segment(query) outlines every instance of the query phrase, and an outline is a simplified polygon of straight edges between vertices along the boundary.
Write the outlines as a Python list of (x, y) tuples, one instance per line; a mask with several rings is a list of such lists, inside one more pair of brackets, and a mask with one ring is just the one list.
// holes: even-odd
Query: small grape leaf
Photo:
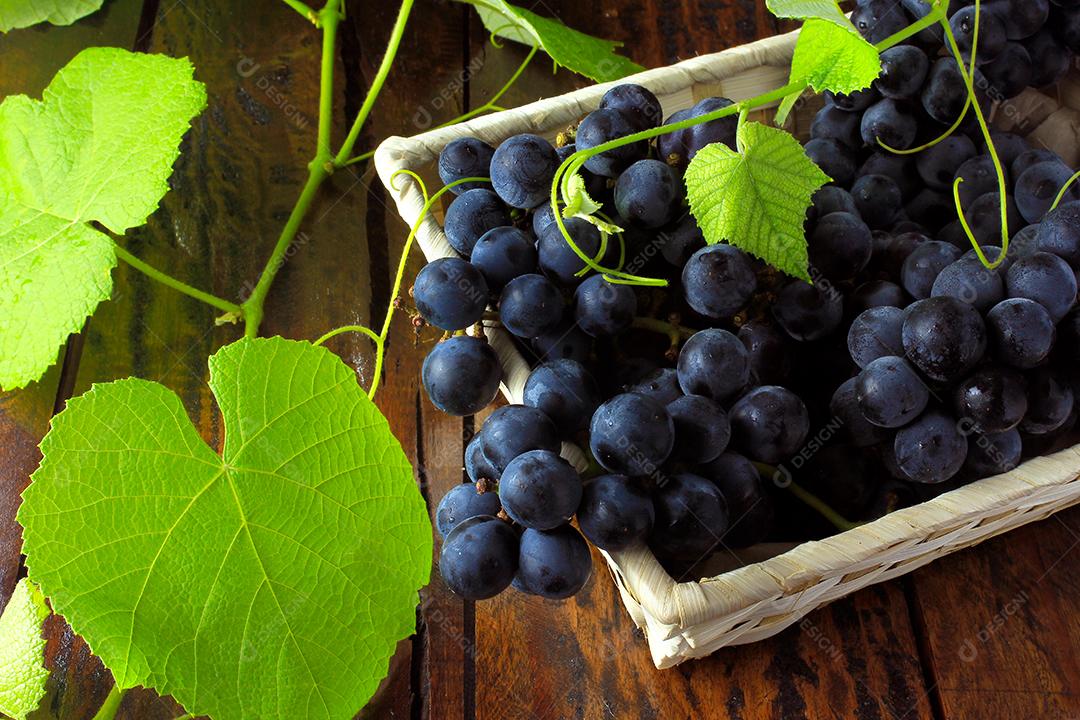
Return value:
[(809, 19), (804, 24), (800, 32), (792, 62), (791, 81), (803, 82), (819, 92), (827, 91), (845, 94), (868, 88), (881, 73), (880, 56), (876, 48), (860, 36), (854, 28), (848, 30), (823, 19)]
[(28, 572), (125, 689), (142, 684), (174, 697), (190, 712), (219, 720), (289, 718), (347, 720), (374, 694), (398, 641), (414, 632), (418, 589), (429, 580), (433, 533), (408, 460), (383, 417), (357, 383), (356, 373), (323, 347), (275, 338), (245, 339), (225, 347), (210, 358), (210, 385), (222, 413), (225, 433), (222, 457), (203, 442), (176, 395), (159, 384), (133, 378), (94, 386), (55, 417), (41, 447), (44, 458), (24, 496), (17, 518), (23, 527)]
[(13, 29), (28, 27), (43, 22), (48, 22), (55, 25), (68, 25), (98, 10), (103, 5), (103, 0), (0, 0), (0, 32), (7, 32)]
[(790, 275), (809, 281), (807, 243), (804, 231), (804, 221), (814, 192), (831, 180), (805, 154), (801, 145), (787, 132), (755, 122), (745, 122), (738, 130), (739, 153), (720, 143), (710, 145), (698, 152), (688, 167), (685, 176), (691, 210), (709, 243), (728, 242), (758, 257)]
[(42, 634), (42, 626), (50, 611), (38, 587), (24, 577), (16, 586), (0, 619), (0, 714), (15, 720), (23, 720), (38, 707), (46, 691), (45, 685), (49, 672), (44, 665), (45, 640)]
[(189, 60), (134, 53), (115, 48), (92, 48), (82, 52), (56, 74), (39, 101), (23, 96), (8, 96), (0, 105), (0, 388), (19, 388), (41, 377), (70, 333), (79, 331), (96, 306), (111, 295), (111, 272), (117, 262), (111, 238), (89, 224), (95, 221), (117, 234), (144, 223), (168, 188), (167, 181), (190, 120), (207, 105), (204, 85), (194, 79)]
[(542, 49), (557, 64), (598, 82), (613, 81), (643, 71), (643, 67), (614, 52), (623, 44), (594, 37), (568, 27), (560, 21), (545, 17), (501, 0), (458, 0), (476, 8), (487, 30), (495, 36)]
[(880, 57), (876, 48), (862, 37), (835, 0), (767, 0), (767, 7), (776, 17), (805, 20), (796, 43), (790, 76), (792, 82), (805, 83), (818, 92), (829, 91), (844, 94), (867, 88), (880, 75)]

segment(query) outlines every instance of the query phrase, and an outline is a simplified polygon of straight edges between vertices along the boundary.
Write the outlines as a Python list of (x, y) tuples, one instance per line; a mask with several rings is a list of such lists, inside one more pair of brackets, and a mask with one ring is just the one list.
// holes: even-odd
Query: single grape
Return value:
[[(486, 178), (490, 176), (490, 167), (495, 148), (476, 138), (466, 137), (456, 139), (447, 144), (439, 155), (438, 166), (439, 176), (445, 186), (456, 181), (472, 177)], [(452, 194), (459, 195), (470, 189), (486, 187), (486, 183), (470, 182), (451, 187)]]
[(901, 274), (902, 284), (905, 290), (915, 299), (925, 299), (931, 296), (934, 283), (942, 270), (960, 258), (962, 254), (960, 249), (948, 243), (939, 241), (929, 241), (921, 243), (912, 251), (903, 264)]
[(958, 168), (978, 154), (974, 142), (968, 137), (961, 135), (953, 135), (919, 154), (916, 160), (916, 166), (920, 175), (926, 184), (933, 189), (945, 191), (952, 189), (953, 180)]
[(676, 218), (681, 211), (684, 192), (681, 177), (667, 164), (658, 160), (645, 159), (637, 161), (620, 174), (615, 186), (615, 205), (621, 217), (631, 224), (646, 228), (655, 229), (667, 224)]
[[(680, 170), (684, 170), (697, 152), (712, 143), (722, 143), (731, 148), (735, 148), (735, 135), (738, 121), (736, 113), (729, 116), (696, 125), (685, 129), (662, 135), (657, 138), (657, 147), (659, 159)], [(674, 115), (668, 119), (667, 124), (712, 113), (731, 106), (733, 102), (727, 98), (711, 97), (700, 101), (688, 110)]]
[[(809, 258), (812, 266), (830, 280), (838, 282), (852, 279), (866, 267), (870, 260), (873, 250), (873, 238), (870, 228), (857, 216), (844, 213), (833, 213), (820, 219), (809, 239)], [(857, 204), (872, 185), (879, 188), (892, 182), (883, 176), (867, 176), (859, 180), (853, 190)], [(873, 202), (862, 202), (860, 208), (863, 217), (874, 214)], [(895, 193), (889, 201), (899, 201), (899, 193), (892, 183), (892, 189)], [(875, 182), (875, 178), (881, 180), (881, 184)]]
[(1046, 162), (1056, 162), (1064, 165), (1063, 159), (1058, 154), (1051, 150), (1044, 148), (1031, 148), (1016, 157), (1009, 167), (1009, 173), (1013, 179), (1017, 179), (1034, 166)]
[(630, 285), (609, 283), (602, 275), (594, 275), (584, 280), (577, 288), (574, 301), (576, 322), (588, 334), (594, 337), (614, 336), (622, 333), (629, 329), (637, 312), (637, 298), (634, 290)]
[(862, 147), (861, 126), (861, 116), (855, 113), (848, 113), (831, 104), (826, 104), (816, 115), (812, 123), (810, 133), (811, 139), (831, 139), (848, 148), (857, 149)]
[(752, 381), (756, 384), (781, 384), (786, 381), (791, 371), (791, 358), (789, 354), (785, 334), (774, 324), (766, 320), (751, 320), (739, 328), (738, 337), (748, 352)]
[(819, 189), (812, 198), (813, 204), (811, 211), (813, 220), (824, 217), (835, 212), (842, 212), (858, 216), (858, 209), (852, 196), (848, 191), (835, 185), (828, 185)]
[(610, 472), (635, 476), (646, 476), (654, 474), (670, 455), (674, 444), (674, 425), (664, 407), (650, 398), (636, 393), (625, 393), (615, 397), (601, 405), (593, 415), (590, 425), (590, 447), (594, 457), (600, 465)]
[(483, 480), (492, 481), (497, 481), (500, 474), (483, 453), (479, 432), (472, 437), (467, 445), (464, 454), (464, 462), (467, 475), (475, 484)]
[(436, 510), (436, 528), (440, 536), (444, 538), (460, 523), (472, 517), (497, 515), (501, 508), (498, 492), (482, 491), (473, 483), (466, 483), (456, 486), (445, 495), (439, 503)]
[(1055, 324), (1063, 318), (1072, 308), (1076, 301), (1077, 293), (1077, 282), (1076, 275), (1066, 262), (1058, 256), (1044, 252), (1038, 252), (1012, 264), (1006, 275), (1006, 291), (1009, 298), (1026, 298), (1039, 303), (1046, 308)]
[(1050, 28), (1044, 28), (1023, 42), (1032, 60), (1032, 75), (1030, 83), (1033, 88), (1040, 88), (1057, 83), (1069, 69), (1072, 58), (1072, 52), (1056, 41)]
[(757, 288), (757, 280), (751, 261), (743, 251), (728, 244), (717, 244), (698, 250), (687, 262), (682, 273), (682, 282), (686, 301), (695, 311), (706, 317), (719, 320), (732, 317), (748, 303)]
[(919, 245), (931, 239), (921, 232), (888, 233), (874, 233), (874, 245), (870, 263), (867, 268), (868, 271), (898, 282), (901, 278), (903, 265), (907, 259)]
[(437, 259), (427, 264), (417, 275), (412, 291), (417, 310), (427, 322), (442, 329), (451, 331), (466, 329), (481, 319), (488, 304), (488, 288), (483, 276), (475, 267), (465, 260), (450, 257)]
[(589, 362), (592, 351), (592, 338), (587, 335), (568, 317), (564, 317), (562, 321), (552, 330), (542, 333), (532, 340), (532, 345), (538, 361), (552, 361), (562, 359), (570, 359), (584, 364)]
[(786, 460), (799, 450), (809, 434), (809, 419), (806, 407), (802, 401), (788, 389), (778, 386), (761, 386), (742, 396), (731, 409), (729, 416), (736, 445), (752, 459), (774, 465)]
[(874, 85), (883, 96), (894, 99), (910, 99), (916, 97), (921, 90), (929, 72), (930, 62), (925, 52), (912, 45), (898, 45), (883, 51), (880, 55), (882, 70)]
[(499, 292), (512, 280), (523, 275), (536, 272), (538, 256), (534, 240), (525, 231), (512, 227), (499, 227), (487, 232), (479, 239), (474, 247), (470, 261), (482, 274), (490, 291)]
[(595, 478), (585, 486), (583, 498), (577, 513), (578, 524), (586, 538), (599, 548), (611, 552), (623, 550), (645, 542), (654, 525), (655, 513), (652, 498), (631, 479), (621, 475), (602, 475)]
[(855, 176), (856, 168), (856, 156), (854, 150), (832, 138), (816, 138), (808, 141), (804, 147), (805, 154), (811, 160), (838, 185), (846, 187), (850, 186)]
[(848, 440), (856, 447), (862, 448), (877, 445), (883, 442), (886, 437), (886, 431), (868, 421), (859, 406), (856, 390), (857, 376), (846, 381), (837, 388), (832, 397), (829, 405), (831, 416), (842, 424)]
[(677, 371), (673, 368), (658, 368), (646, 374), (632, 383), (625, 386), (624, 391), (643, 395), (650, 398), (665, 407), (683, 395), (679, 382)]
[[(990, 62), (1001, 54), (1008, 42), (1007, 33), (1004, 24), (994, 12), (981, 11), (978, 20), (978, 46), (976, 50), (976, 61), (983, 63)], [(973, 6), (959, 9), (949, 20), (957, 45), (965, 56), (970, 55), (975, 44), (976, 8)]]
[(961, 421), (967, 421), (981, 432), (1000, 433), (1017, 427), (1027, 413), (1028, 405), (1025, 382), (1018, 372), (1010, 368), (993, 365), (987, 365), (979, 369), (957, 386), (954, 395), (954, 410)]
[(999, 102), (1011, 99), (1021, 94), (1030, 84), (1034, 73), (1032, 60), (1028, 51), (1023, 45), (1017, 42), (1008, 42), (996, 58), (980, 68), (982, 78), (985, 84), (984, 90), (992, 100)]
[[(1027, 223), (1039, 223), (1044, 219), (1061, 190), (1072, 177), (1073, 173), (1069, 167), (1058, 161), (1046, 161), (1032, 166), (1021, 174), (1016, 181), (1015, 197), (1018, 209)], [(1080, 191), (1074, 183), (1066, 192), (1066, 196), (1063, 202), (1080, 199)]]
[(954, 57), (940, 57), (932, 67), (921, 96), (922, 107), (930, 117), (942, 124), (951, 125), (960, 115), (967, 103), (968, 94), (965, 82)]
[(699, 476), (691, 474), (679, 474), (667, 478), (654, 495), (655, 521), (648, 545), (662, 560), (674, 565), (678, 572), (687, 573), (719, 547), (729, 527), (730, 517), (725, 499), (715, 484)]
[(881, 306), (864, 311), (851, 323), (847, 338), (847, 346), (853, 361), (861, 368), (865, 368), (872, 362), (882, 357), (903, 355), (902, 330), (905, 314), (899, 307)]
[(558, 288), (544, 276), (535, 274), (528, 274), (516, 278), (510, 281), (503, 290), (499, 302), (499, 314), (501, 325), (518, 337), (525, 339), (535, 338), (556, 328), (562, 319), (564, 311), (564, 300)]
[(663, 119), (663, 113), (661, 105), (655, 94), (648, 89), (638, 84), (624, 83), (611, 88), (606, 92), (601, 100), (599, 107), (618, 110), (634, 124), (639, 132), (659, 126)]
[(504, 510), (511, 519), (528, 528), (549, 530), (564, 524), (574, 515), (581, 500), (583, 489), (581, 478), (573, 467), (554, 451), (540, 449), (528, 451), (514, 458), (503, 471), (499, 484), (499, 496)]
[(1001, 433), (991, 434), (974, 434), (968, 438), (968, 453), (963, 469), (976, 478), (985, 478), (1009, 472), (1019, 466), (1023, 450), (1020, 432), (1013, 429)]
[[(586, 263), (576, 254), (563, 235), (557, 223), (552, 223), (543, 229), (539, 236), (538, 245), (539, 265), (544, 274), (563, 286), (575, 286), (582, 281), (577, 274), (588, 267)], [(609, 240), (605, 255), (597, 258), (601, 247), (601, 234), (595, 226), (580, 218), (569, 218), (564, 221), (564, 225), (572, 240), (584, 254), (602, 266), (608, 266), (611, 254), (617, 261), (618, 253), (618, 243)]]
[(911, 155), (899, 155), (880, 149), (874, 149), (866, 158), (857, 171), (856, 177), (861, 177), (867, 175), (885, 175), (894, 181), (901, 190), (905, 200), (911, 200), (923, 187), (923, 183), (917, 171), (914, 160)]
[(893, 356), (879, 358), (866, 365), (856, 379), (855, 388), (857, 403), (864, 417), (873, 425), (885, 428), (899, 428), (909, 423), (924, 411), (930, 400), (929, 389), (904, 358)]
[(908, 295), (899, 285), (888, 281), (869, 281), (857, 287), (849, 296), (849, 313), (854, 314), (861, 313), (873, 308), (888, 307), (903, 308), (911, 301)]
[(909, 218), (918, 223), (932, 233), (936, 232), (943, 226), (957, 218), (957, 211), (952, 197), (944, 192), (928, 188), (924, 188), (916, 194), (904, 209)]
[(851, 16), (851, 22), (865, 39), (872, 44), (876, 44), (903, 30), (908, 24), (908, 20), (903, 12), (899, 10), (894, 0), (865, 0), (856, 7)]
[(592, 571), (592, 558), (586, 542), (579, 532), (569, 525), (563, 525), (555, 529), (545, 530), (526, 529), (521, 537), (519, 563), (515, 586), (527, 593), (550, 599), (566, 599), (578, 593), (588, 581)]
[(710, 462), (726, 450), (731, 437), (731, 429), (727, 415), (719, 404), (712, 400), (699, 396), (684, 396), (667, 405), (667, 410), (674, 424), (675, 434), (675, 441), (671, 456), (672, 459), (697, 464)]
[(931, 297), (946, 296), (953, 297), (971, 305), (981, 312), (986, 311), (1004, 299), (1005, 292), (1003, 279), (998, 271), (989, 269), (973, 254), (963, 256), (943, 269), (935, 280), (931, 292)]
[[(987, 154), (974, 156), (963, 162), (955, 172), (955, 178), (950, 179), (947, 186), (951, 189), (953, 179), (958, 178), (963, 180), (959, 187), (962, 207), (970, 207), (977, 199), (986, 194), (999, 191), (999, 185), (995, 167), (991, 156)], [(955, 217), (955, 207), (953, 211)]]
[(678, 360), (678, 379), (684, 393), (688, 395), (701, 395), (721, 403), (725, 403), (740, 393), (748, 386), (750, 379), (750, 357), (745, 347), (735, 335), (723, 329), (707, 329), (694, 334), (682, 347)]
[(982, 359), (987, 347), (986, 327), (980, 314), (970, 305), (951, 297), (935, 297), (917, 302), (908, 308), (903, 328), (903, 344), (908, 359), (924, 374), (934, 380), (942, 382), (952, 382), (964, 376)]
[(1048, 311), (1039, 303), (1026, 299), (1007, 299), (994, 306), (987, 315), (987, 327), (996, 358), (1003, 363), (1022, 369), (1034, 368), (1044, 362), (1053, 348), (1056, 337), (1055, 325)]
[(912, 145), (916, 137), (918, 128), (916, 118), (906, 106), (894, 100), (887, 98), (880, 101), (866, 111), (862, 118), (860, 131), (863, 142), (875, 148), (882, 144), (892, 149), (906, 149)]
[(493, 597), (509, 587), (518, 569), (519, 540), (516, 532), (506, 523), (494, 517), (486, 516), (477, 516), (460, 523), (447, 536), (440, 555), (439, 569), (447, 585), (452, 591), (466, 599), (475, 601)]
[(492, 190), (484, 188), (476, 188), (464, 192), (453, 200), (447, 210), (444, 223), (444, 231), (451, 246), (465, 258), (470, 258), (474, 247), (479, 238), (494, 228), (512, 225), (510, 214), (505, 204)]
[(732, 452), (727, 452), (700, 468), (701, 475), (716, 485), (727, 504), (730, 523), (729, 529), (723, 538), (725, 545), (738, 549), (752, 546), (764, 540), (772, 528), (775, 513), (773, 501), (766, 488), (765, 483), (754, 464), (742, 455)]
[(681, 270), (695, 253), (706, 247), (706, 241), (703, 234), (694, 217), (690, 214), (686, 214), (672, 226), (664, 230), (657, 238), (661, 243), (660, 249), (665, 261), (672, 266)]
[(956, 420), (940, 411), (930, 410), (908, 426), (899, 430), (894, 440), (894, 451), (898, 467), (911, 481), (929, 484), (945, 482), (957, 474), (963, 465), (968, 451), (967, 439), (958, 428)]
[(561, 437), (568, 438), (587, 428), (592, 415), (600, 403), (600, 393), (595, 381), (584, 366), (575, 360), (561, 359), (539, 365), (530, 373), (523, 390), (523, 404), (540, 410), (554, 423)]
[(793, 339), (801, 342), (818, 340), (828, 336), (840, 327), (843, 319), (843, 300), (841, 294), (833, 287), (819, 287), (800, 280), (796, 280), (787, 284), (781, 291), (772, 308), (773, 316), (782, 329)]
[(1050, 0), (995, 0), (993, 11), (1003, 22), (1008, 40), (1019, 40), (1027, 38), (1033, 35), (1043, 28), (1050, 15)]
[[(1006, 178), (1014, 177), (1011, 170), (1014, 161), (1021, 155), (1029, 151), (1031, 147), (1026, 138), (1013, 133), (991, 130), (991, 138), (995, 151), (1005, 171)], [(984, 140), (980, 140), (980, 157), (989, 158), (989, 149)]]
[(852, 186), (851, 192), (863, 221), (872, 228), (879, 229), (888, 227), (894, 222), (902, 207), (902, 194), (897, 184), (889, 176), (879, 175), (864, 175), (856, 180)]
[[(577, 129), (576, 144), (578, 150), (589, 150), (605, 143), (633, 134), (638, 131), (636, 116), (632, 116), (613, 108), (602, 108), (587, 115), (581, 122)], [(634, 163), (645, 158), (649, 147), (647, 141), (639, 141), (603, 152), (588, 159), (583, 166), (588, 170), (599, 176), (614, 178)], [(551, 190), (549, 181), (547, 192)]]
[(496, 353), (485, 340), (468, 336), (456, 336), (438, 343), (425, 359), (422, 368), (422, 383), (431, 401), (440, 410), (453, 416), (465, 416), (477, 413), (494, 400), (503, 376), (501, 364)]
[(1028, 400), (1028, 410), (1018, 429), (1029, 435), (1043, 435), (1051, 433), (1065, 425), (1074, 409), (1074, 393), (1072, 387), (1056, 372), (1047, 368), (1041, 368), (1030, 373), (1027, 378)]
[(1059, 256), (1075, 269), (1080, 267), (1080, 202), (1075, 201), (1064, 203), (1046, 215), (1044, 220), (1037, 226), (1036, 238), (1038, 250)]
[(531, 225), (534, 235), (538, 237), (545, 228), (550, 224), (556, 222), (555, 213), (552, 209), (550, 203), (543, 203), (535, 209), (532, 216)]
[(550, 199), (552, 182), (559, 163), (555, 149), (544, 139), (534, 134), (520, 134), (503, 141), (496, 150), (491, 161), (491, 177), (493, 189), (505, 203), (512, 207), (529, 210)]
[(484, 423), (480, 431), (482, 451), (496, 470), (503, 473), (512, 460), (532, 450), (544, 450), (556, 453), (562, 448), (558, 431), (553, 421), (538, 409), (522, 405), (508, 405), (495, 410)]

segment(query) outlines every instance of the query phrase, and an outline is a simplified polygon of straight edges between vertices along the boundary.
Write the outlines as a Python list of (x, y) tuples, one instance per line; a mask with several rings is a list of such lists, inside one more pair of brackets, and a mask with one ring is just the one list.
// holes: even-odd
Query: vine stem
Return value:
[(384, 84), (392, 66), (401, 42), (413, 4), (413, 0), (403, 0), (395, 23), (387, 49), (366, 97), (342, 146), (333, 160), (334, 167), (343, 167), (351, 156), (362, 128)]
[(653, 332), (667, 336), (671, 341), (673, 345), (677, 345), (680, 341), (690, 339), (696, 332), (688, 328), (684, 328), (665, 321), (652, 318), (642, 317), (637, 317), (633, 319), (632, 327)]
[(791, 481), (787, 488), (802, 502), (816, 511), (842, 532), (858, 527), (862, 524), (847, 520), (825, 502), (796, 483)]
[(104, 702), (98, 711), (94, 716), (93, 720), (113, 720), (124, 697), (127, 691), (126, 689), (122, 689), (115, 684), (110, 690)]
[(309, 21), (318, 26), (319, 22), (319, 17), (318, 13), (305, 3), (300, 0), (283, 0), (287, 5), (295, 10)]
[[(666, 280), (636, 276), (616, 269), (603, 267), (581, 250), (567, 230), (559, 209), (560, 193), (565, 203), (570, 199), (569, 180), (577, 174), (588, 159), (607, 151), (737, 114), (741, 115), (775, 102), (779, 102), (793, 93), (805, 91), (808, 86), (806, 82), (795, 81), (769, 92), (728, 106), (722, 109), (678, 122), (664, 125), (603, 143), (587, 150), (579, 150), (567, 158), (558, 168), (552, 182), (550, 205), (557, 225), (569, 247), (588, 268), (602, 274), (609, 282), (644, 286), (663, 287), (668, 285)], [(875, 48), (880, 52), (904, 41), (945, 18), (948, 2), (939, 0), (927, 15), (877, 44)]]
[(118, 258), (140, 272), (157, 281), (182, 293), (221, 310), (229, 315), (232, 321), (238, 320), (244, 313), (240, 305), (235, 304), (203, 291), (197, 289), (151, 266), (131, 253), (114, 241), (114, 250)]

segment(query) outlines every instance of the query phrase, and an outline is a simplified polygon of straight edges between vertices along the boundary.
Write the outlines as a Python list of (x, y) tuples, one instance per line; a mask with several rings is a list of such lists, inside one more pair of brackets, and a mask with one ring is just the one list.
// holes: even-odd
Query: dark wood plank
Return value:
[[(900, 585), (891, 584), (865, 592), (811, 615), (803, 624), (763, 643), (724, 650), (711, 657), (662, 672), (653, 668), (644, 640), (624, 610), (602, 560), (596, 556), (594, 577), (584, 592), (567, 603), (547, 602), (513, 592), (476, 605), (476, 718), (673, 718), (932, 717), (914, 637)], [(557, 16), (582, 31), (625, 41), (627, 53), (646, 66), (655, 67), (776, 33), (778, 26), (768, 17), (763, 3), (661, 2), (626, 3), (609, 0), (600, 3), (538, 2), (537, 12)], [(519, 48), (492, 50), (479, 23), (473, 20), (471, 57), (485, 57), (470, 87), (471, 102), (479, 103), (497, 89), (524, 55)], [(512, 105), (559, 93), (588, 82), (564, 72), (553, 77), (546, 61), (537, 61), (506, 100)]]
[(933, 691), (946, 720), (983, 716), (990, 707), (994, 717), (1003, 720), (1023, 720), (1029, 718), (1072, 718), (1080, 715), (1080, 509), (1073, 509), (939, 561), (914, 573), (913, 587), (920, 618), (926, 629), (928, 655), (937, 681)]
[[(20, 495), (41, 458), (36, 445), (44, 434), (55, 403), (63, 353), (61, 349), (58, 363), (39, 381), (22, 390), (0, 394), (0, 494), (0, 608), (4, 607), (20, 572), (21, 531), (14, 520)], [(13, 94), (24, 94), (37, 98), (55, 73), (82, 49), (97, 45), (132, 46), (136, 38), (142, 0), (116, 0), (97, 13), (74, 26), (60, 27), (45, 25), (14, 31), (0, 37), (0, 98)]]

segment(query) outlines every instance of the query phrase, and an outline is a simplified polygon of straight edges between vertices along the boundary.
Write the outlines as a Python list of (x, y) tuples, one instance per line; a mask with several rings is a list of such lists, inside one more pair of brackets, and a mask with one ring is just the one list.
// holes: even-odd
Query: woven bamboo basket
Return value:
[[(1008, 474), (982, 480), (824, 540), (783, 547), (769, 546), (750, 550), (748, 563), (697, 582), (675, 582), (647, 548), (604, 554), (628, 612), (646, 635), (655, 665), (663, 669), (711, 653), (724, 646), (754, 642), (780, 632), (816, 608), (862, 588), (907, 573), (945, 555), (967, 547), (1080, 502), (1080, 445), (1053, 455), (1032, 459)], [(409, 227), (420, 219), (424, 202), (417, 184), (405, 176), (392, 181), (394, 173), (404, 168), (420, 174), (431, 187), (438, 187), (437, 158), (444, 145), (457, 138), (472, 135), (495, 145), (516, 133), (531, 132), (550, 138), (597, 107), (608, 85), (598, 85), (410, 138), (389, 138), (375, 154), (376, 169)], [(649, 88), (660, 98), (666, 115), (711, 95), (740, 100), (784, 85), (797, 36), (793, 32), (626, 78)], [(1080, 104), (1080, 73), (1075, 70), (1051, 93), (1031, 90), (994, 108), (994, 124), (1056, 150), (1073, 166), (1080, 165)], [(508, 335), (497, 328), (486, 332), (504, 367), (503, 394), (517, 404), (531, 368)], [(422, 221), (416, 239), (429, 260), (455, 254), (441, 230), (441, 211)], [(794, 132), (807, 129), (815, 108), (810, 103), (793, 113)], [(581, 450), (566, 446), (563, 455), (580, 460)]]

